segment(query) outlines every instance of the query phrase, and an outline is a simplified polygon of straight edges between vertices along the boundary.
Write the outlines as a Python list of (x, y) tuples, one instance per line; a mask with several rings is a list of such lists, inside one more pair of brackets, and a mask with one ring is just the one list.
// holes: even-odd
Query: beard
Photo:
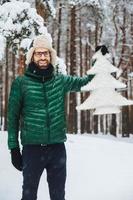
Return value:
[(38, 67), (38, 68), (42, 69), (46, 69), (48, 66), (50, 62), (49, 61), (45, 59), (46, 60), (40, 60), (35, 62), (36, 61), (34, 61), (36, 64)]

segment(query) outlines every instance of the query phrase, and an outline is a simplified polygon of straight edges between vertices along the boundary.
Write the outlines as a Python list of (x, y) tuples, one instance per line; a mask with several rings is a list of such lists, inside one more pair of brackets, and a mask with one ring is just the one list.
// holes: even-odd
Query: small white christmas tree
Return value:
[(90, 95), (81, 105), (77, 106), (78, 111), (79, 110), (85, 110), (92, 109), (94, 110), (93, 114), (95, 115), (108, 114), (120, 113), (120, 110), (121, 106), (132, 105), (133, 101), (132, 100), (128, 100), (119, 93), (118, 93), (116, 89), (125, 88), (126, 86), (125, 84), (120, 82), (120, 81), (115, 79), (111, 74), (111, 73), (119, 71), (116, 67), (111, 64), (107, 57), (109, 56), (108, 51), (107, 53), (106, 51), (104, 56), (100, 48), (94, 55), (92, 59), (96, 61), (95, 62), (93, 66), (87, 73), (88, 74), (95, 74), (95, 76), (90, 83), (89, 83), (80, 90), (85, 91), (90, 91)]

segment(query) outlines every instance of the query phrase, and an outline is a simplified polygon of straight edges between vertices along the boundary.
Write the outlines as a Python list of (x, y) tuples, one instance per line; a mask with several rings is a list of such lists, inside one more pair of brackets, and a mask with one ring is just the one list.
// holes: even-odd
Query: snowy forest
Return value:
[[(67, 177), (65, 191), (65, 200), (133, 200), (133, 96), (133, 0), (0, 0), (0, 162), (0, 200), (14, 200), (23, 199), (22, 195), (23, 185), (22, 174), (27, 167), (25, 163), (19, 161), (24, 161), (24, 147), (26, 146), (34, 148), (38, 147), (43, 154), (39, 154), (33, 150), (27, 159), (28, 163), (32, 158), (39, 158), (40, 162), (34, 162), (30, 171), (34, 174), (34, 166), (38, 166), (44, 162), (46, 157), (54, 163), (51, 154), (47, 154), (48, 149), (58, 157), (58, 152), (52, 146), (60, 145), (58, 141), (52, 143), (40, 140), (38, 144), (36, 139), (27, 145), (21, 144), (10, 149), (8, 146), (8, 140), (7, 127), (9, 131), (9, 124), (7, 119), (8, 107), (8, 103), (12, 82), (19, 76), (20, 80), (27, 69), (26, 60), (26, 55), (31, 46), (35, 37), (42, 34), (46, 34), (50, 36), (53, 46), (57, 53), (57, 58), (54, 70), (58, 75), (63, 77), (69, 75), (88, 78), (87, 75), (94, 75), (93, 79), (81, 88), (81, 92), (71, 92), (66, 95), (65, 100), (65, 110), (67, 122), (67, 128), (65, 145), (67, 156)], [(49, 186), (47, 172), (45, 167), (41, 176), (38, 188), (37, 200), (50, 200)], [(35, 108), (38, 88), (43, 88), (46, 82), (41, 83), (34, 92), (35, 96), (27, 90), (27, 96), (30, 97), (28, 106), (30, 111), (30, 105), (33, 96), (35, 97), (32, 112), (37, 110), (40, 115), (40, 107), (46, 110), (48, 106), (44, 100), (47, 101), (49, 95), (41, 101), (43, 105)], [(40, 134), (39, 129), (45, 137), (45, 130), (38, 126), (38, 121), (50, 121), (52, 117), (45, 118), (36, 116), (35, 120), (38, 127), (32, 126), (25, 134), (35, 136)], [(109, 52), (105, 55), (101, 54), (100, 50), (96, 51), (98, 45), (105, 45)], [(59, 132), (55, 128), (51, 128), (54, 138), (59, 136)], [(13, 161), (13, 153), (17, 164), (19, 163), (22, 171), (18, 171)], [(17, 101), (11, 107), (13, 115), (18, 119), (14, 110)], [(21, 138), (20, 133), (15, 133), (19, 141), (20, 143)], [(32, 177), (29, 172), (27, 178), (32, 182)], [(59, 181), (55, 181), (60, 193)], [(55, 118), (58, 123), (59, 119), (55, 108), (56, 117)], [(53, 164), (53, 168), (57, 169), (59, 165)], [(12, 124), (16, 126), (17, 123), (9, 123), (12, 130)], [(64, 162), (64, 158), (59, 160), (60, 164)], [(48, 138), (52, 137), (49, 130)], [(43, 96), (45, 90), (40, 90)], [(60, 96), (58, 96), (58, 105), (60, 102)], [(25, 190), (27, 194), (30, 194), (29, 190)], [(13, 92), (13, 99), (15, 96), (16, 92)], [(54, 171), (54, 176), (59, 174)], [(50, 62), (50, 50), (48, 53)], [(35, 134), (32, 135), (32, 129)], [(16, 131), (19, 132), (18, 126)], [(62, 171), (60, 167), (58, 171)], [(10, 140), (13, 141), (11, 136)]]
[[(108, 47), (111, 57), (111, 63), (118, 68), (118, 72), (113, 74), (116, 79), (127, 85), (122, 89), (118, 89), (119, 93), (128, 99), (133, 100), (133, 18), (133, 4), (132, 0), (110, 0), (108, 1), (102, 0), (36, 0), (18, 1), (12, 0), (0, 0), (0, 83), (0, 126), (1, 130), (7, 130), (7, 104), (12, 81), (19, 75), (23, 74), (26, 67), (25, 60), (25, 56), (31, 42), (36, 35), (47, 32), (51, 34), (53, 41), (53, 45), (57, 52), (59, 59), (59, 63), (56, 65), (62, 65), (67, 68), (65, 73), (72, 75), (84, 76), (88, 70), (92, 68), (92, 57), (97, 46), (103, 44)], [(93, 115), (92, 110), (76, 110), (76, 106), (84, 102), (89, 97), (90, 92), (83, 91), (80, 93), (71, 93), (67, 96), (66, 101), (67, 125), (67, 133), (94, 133), (96, 134), (100, 132), (106, 134), (110, 133), (116, 137), (119, 133), (124, 137), (129, 137), (133, 132), (133, 106), (123, 106), (120, 113), (118, 114)], [(104, 92), (102, 97), (104, 100)]]

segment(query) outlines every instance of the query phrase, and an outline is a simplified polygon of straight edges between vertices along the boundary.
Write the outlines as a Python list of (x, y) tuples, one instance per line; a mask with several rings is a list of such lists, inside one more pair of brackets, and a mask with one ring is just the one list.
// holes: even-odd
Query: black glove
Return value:
[(11, 161), (13, 165), (17, 170), (22, 171), (22, 156), (20, 152), (20, 149), (18, 148), (13, 148), (15, 149), (11, 149)]

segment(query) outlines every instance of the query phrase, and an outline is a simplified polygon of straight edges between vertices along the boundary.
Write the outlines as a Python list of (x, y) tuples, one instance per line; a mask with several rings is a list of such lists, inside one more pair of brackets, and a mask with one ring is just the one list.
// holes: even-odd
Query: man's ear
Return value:
[(35, 61), (34, 60), (33, 56), (32, 55), (31, 62)]
[(52, 60), (51, 51), (50, 53), (49, 51), (50, 55), (50, 63)]

